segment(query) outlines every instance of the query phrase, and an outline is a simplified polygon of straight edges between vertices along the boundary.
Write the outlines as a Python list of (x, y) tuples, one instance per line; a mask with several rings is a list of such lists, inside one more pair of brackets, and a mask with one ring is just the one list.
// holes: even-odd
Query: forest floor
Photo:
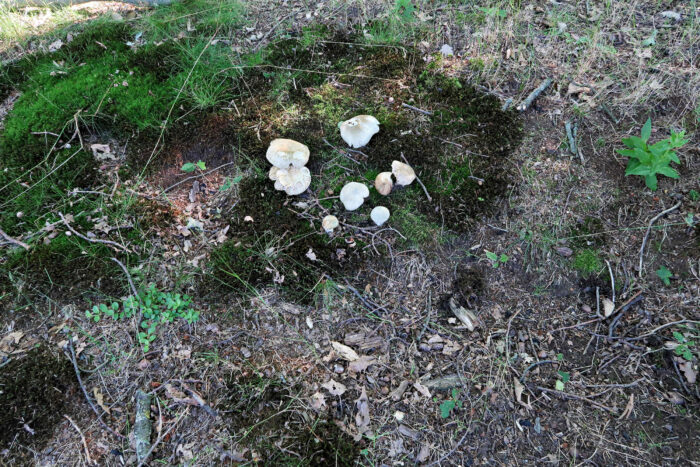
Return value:
[[(233, 464), (294, 465), (697, 465), (700, 461), (700, 390), (696, 381), (700, 351), (700, 4), (674, 1), (278, 1), (188, 0), (150, 9), (115, 3), (91, 3), (75, 7), (0, 9), (0, 423), (0, 464), (82, 465)], [(310, 147), (311, 188), (296, 197), (274, 190), (264, 152), (274, 138), (292, 138)], [(651, 143), (676, 142), (677, 161), (660, 170), (657, 183), (629, 172), (623, 139), (641, 135)], [(364, 148), (349, 149), (340, 136), (337, 123), (362, 113), (376, 116), (381, 129)], [(381, 196), (373, 179), (397, 160), (411, 164), (420, 180)], [(136, 451), (137, 394), (149, 395), (151, 431), (144, 457)], [(346, 212), (337, 195), (350, 180), (367, 184), (371, 193), (359, 210)], [(368, 214), (378, 204), (391, 210), (388, 222), (377, 228)], [(341, 225), (328, 235), (320, 220), (331, 213)]]

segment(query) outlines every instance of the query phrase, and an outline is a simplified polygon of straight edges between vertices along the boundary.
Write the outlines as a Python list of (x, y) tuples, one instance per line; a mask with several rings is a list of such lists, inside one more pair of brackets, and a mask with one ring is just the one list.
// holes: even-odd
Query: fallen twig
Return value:
[(110, 433), (115, 436), (121, 439), (126, 439), (126, 437), (115, 431), (110, 427), (102, 419), (102, 417), (92, 401), (91, 400), (81, 378), (74, 349), (73, 348), (72, 340), (69, 339), (67, 345), (70, 352), (70, 358), (73, 365), (76, 376), (80, 387), (89, 405), (93, 411), (96, 415), (98, 420), (103, 427)]
[[(427, 190), (427, 189), (416, 173), (416, 181), (419, 183), (423, 190), (429, 202), (432, 202), (432, 198)], [(403, 153), (400, 153), (401, 157), (407, 165), (411, 166), (410, 165), (406, 158), (405, 158)]]
[(616, 414), (617, 410), (606, 406), (592, 400), (588, 398), (583, 396), (579, 396), (571, 393), (551, 389), (539, 386), (536, 386), (536, 389), (547, 393), (559, 395), (560, 397), (584, 401), (589, 403), (599, 408), (614, 414)]
[(405, 103), (402, 103), (402, 107), (421, 113), (425, 115), (431, 115), (434, 113), (433, 112), (421, 109), (410, 105)]
[(66, 219), (62, 213), (58, 213), (59, 216), (70, 232), (78, 237), (91, 243), (101, 243), (114, 246), (126, 252), (130, 251), (124, 246), (114, 241), (97, 239), (92, 239), (79, 233), (74, 229), (72, 227)]
[(0, 231), (0, 236), (1, 236), (10, 243), (17, 245), (25, 249), (25, 250), (29, 250), (29, 245), (8, 235), (1, 228)]
[(139, 389), (136, 393), (136, 408), (133, 432), (134, 440), (134, 445), (137, 457), (137, 461), (141, 463), (145, 462), (151, 446), (150, 441), (152, 430), (152, 426), (150, 418), (151, 395)]
[(84, 448), (88, 464), (93, 465), (97, 464), (92, 459), (90, 455), (87, 443), (84, 435), (78, 426), (68, 415), (64, 414), (64, 418), (66, 418), (79, 434)]
[(135, 297), (140, 300), (140, 298), (131, 276), (124, 264), (121, 261), (114, 257), (110, 258), (110, 259), (118, 264), (121, 268), (127, 277), (128, 282), (130, 286), (132, 292)]
[(524, 384), (525, 382), (526, 377), (530, 370), (540, 365), (547, 364), (561, 364), (561, 362), (560, 361), (552, 360), (544, 360), (536, 362), (535, 362), (526, 368), (525, 370), (520, 377), (520, 382)]
[(547, 78), (544, 82), (528, 95), (526, 99), (522, 103), (518, 105), (517, 110), (522, 112), (528, 109), (535, 99), (537, 99), (541, 93), (547, 89), (553, 82), (551, 78)]
[(346, 157), (351, 161), (357, 164), (360, 164), (360, 162), (353, 158), (349, 156), (349, 154), (347, 150), (342, 149), (338, 148), (330, 143), (331, 142), (328, 142), (326, 138), (323, 138), (324, 143), (329, 146), (342, 155)]
[(678, 203), (656, 215), (655, 217), (651, 219), (644, 237), (640, 251), (639, 260), (639, 272), (638, 274), (640, 278), (643, 273), (643, 257), (646, 244), (651, 230), (653, 225), (658, 219), (667, 214), (679, 208), (682, 202), (678, 202)]

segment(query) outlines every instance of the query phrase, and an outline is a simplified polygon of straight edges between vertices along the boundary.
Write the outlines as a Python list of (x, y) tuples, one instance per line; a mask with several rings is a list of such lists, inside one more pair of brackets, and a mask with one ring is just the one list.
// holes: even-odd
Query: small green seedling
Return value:
[(200, 160), (196, 163), (186, 163), (180, 168), (184, 172), (189, 173), (193, 172), (198, 169), (202, 171), (206, 170), (206, 163)]
[(689, 140), (684, 138), (685, 132), (672, 132), (670, 137), (651, 145), (647, 144), (651, 134), (651, 119), (648, 119), (642, 128), (640, 137), (634, 136), (621, 140), (630, 149), (617, 149), (618, 153), (629, 158), (625, 176), (636, 175), (645, 177), (646, 186), (654, 192), (657, 188), (657, 173), (676, 179), (680, 177), (677, 171), (669, 166), (671, 162), (680, 164), (680, 160), (673, 150), (684, 146)]
[(693, 227), (694, 223), (694, 213), (688, 213), (684, 219), (684, 220), (689, 227)]
[(462, 401), (458, 399), (458, 390), (455, 388), (453, 388), (451, 394), (451, 398), (442, 402), (440, 406), (441, 417), (444, 419), (448, 418), (451, 414), (455, 407), (462, 408)]
[(555, 385), (555, 389), (559, 391), (563, 391), (565, 387), (565, 383), (567, 383), (570, 379), (570, 373), (568, 372), (558, 371), (559, 377), (561, 378), (556, 381)]
[(485, 250), (486, 257), (490, 260), (493, 267), (497, 268), (501, 265), (506, 264), (509, 258), (506, 254), (502, 254), (498, 255), (497, 254), (487, 250)]
[(698, 190), (691, 189), (689, 192), (689, 196), (692, 201), (696, 201), (700, 200), (700, 192), (696, 191)]
[(670, 280), (673, 275), (671, 271), (667, 268), (665, 266), (661, 266), (656, 272), (657, 276), (661, 279), (664, 284), (668, 286), (670, 285)]
[(156, 339), (156, 328), (163, 323), (171, 323), (176, 319), (181, 319), (191, 324), (197, 321), (200, 314), (191, 307), (191, 300), (189, 296), (177, 293), (163, 292), (157, 289), (152, 283), (145, 291), (140, 293), (138, 298), (132, 295), (122, 301), (120, 306), (120, 302), (114, 302), (109, 305), (104, 304), (96, 305), (90, 310), (85, 312), (87, 318), (98, 323), (103, 315), (116, 320), (128, 319), (140, 312), (141, 316), (141, 321), (139, 325), (141, 329), (138, 333), (138, 340), (144, 352), (149, 352), (150, 344)]
[(691, 347), (695, 347), (695, 342), (686, 338), (682, 333), (676, 331), (672, 333), (677, 344), (674, 350), (674, 353), (688, 361), (692, 361), (693, 357)]

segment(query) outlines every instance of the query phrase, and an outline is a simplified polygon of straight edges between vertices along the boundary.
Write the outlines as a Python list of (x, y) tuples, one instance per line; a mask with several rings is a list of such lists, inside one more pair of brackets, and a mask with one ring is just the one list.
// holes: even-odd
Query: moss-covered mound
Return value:
[(57, 423), (62, 420), (69, 402), (77, 396), (77, 386), (72, 366), (68, 359), (53, 355), (51, 351), (44, 346), (40, 346), (21, 356), (13, 355), (12, 360), (3, 367), (0, 373), (0, 445), (7, 447), (14, 443), (32, 446), (39, 449), (50, 438)]

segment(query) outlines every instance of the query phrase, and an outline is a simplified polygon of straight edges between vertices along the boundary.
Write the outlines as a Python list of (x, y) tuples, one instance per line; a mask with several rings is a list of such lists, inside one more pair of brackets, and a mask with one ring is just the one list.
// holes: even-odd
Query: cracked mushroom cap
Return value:
[(284, 191), (288, 195), (297, 195), (303, 193), (309, 186), (311, 181), (311, 177), (309, 169), (305, 167), (276, 168), (276, 171), (274, 166), (270, 171), (269, 175), (270, 179), (275, 181), (275, 190)]
[(356, 182), (350, 182), (341, 189), (339, 197), (346, 210), (353, 211), (360, 207), (363, 203), (365, 198), (369, 197), (369, 190), (366, 185)]
[(382, 172), (377, 175), (374, 183), (375, 187), (380, 194), (386, 196), (391, 192), (393, 187), (392, 174), (391, 172)]
[(370, 216), (373, 222), (378, 226), (380, 226), (386, 222), (390, 218), (390, 213), (389, 209), (383, 206), (377, 206), (371, 210)]
[(267, 160), (274, 166), (283, 169), (291, 166), (299, 168), (305, 166), (308, 161), (310, 154), (309, 148), (305, 145), (296, 141), (289, 139), (274, 139), (270, 144), (266, 153)]
[(392, 163), (392, 172), (397, 181), (397, 185), (405, 186), (411, 184), (415, 180), (416, 176), (415, 172), (412, 167), (407, 164), (394, 160)]
[(358, 148), (368, 144), (373, 135), (379, 132), (379, 122), (375, 117), (368, 115), (358, 115), (346, 121), (339, 123), (339, 127), (342, 139), (352, 148)]
[(326, 233), (331, 233), (339, 224), (337, 217), (332, 215), (328, 215), (323, 218), (322, 222), (322, 226)]

